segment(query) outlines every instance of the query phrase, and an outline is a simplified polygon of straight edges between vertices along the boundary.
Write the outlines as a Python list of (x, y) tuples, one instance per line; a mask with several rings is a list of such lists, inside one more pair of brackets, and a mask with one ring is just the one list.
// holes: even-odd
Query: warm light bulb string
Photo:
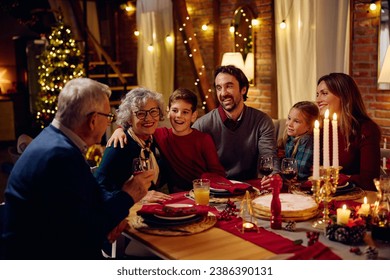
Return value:
[(286, 21), (291, 11), (294, 1), (295, 0), (292, 0), (288, 9), (287, 13), (285, 17), (281, 17), (284, 19), (280, 22), (279, 23), (279, 24), (283, 22), (286, 23)]

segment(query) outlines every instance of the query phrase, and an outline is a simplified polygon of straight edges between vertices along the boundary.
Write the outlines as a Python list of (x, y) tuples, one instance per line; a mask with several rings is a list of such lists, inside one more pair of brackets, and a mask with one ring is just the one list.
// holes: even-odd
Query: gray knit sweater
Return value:
[(272, 119), (266, 113), (250, 107), (245, 106), (243, 114), (240, 121), (240, 126), (234, 131), (225, 126), (217, 109), (211, 111), (197, 120), (194, 124), (193, 127), (203, 132), (209, 133), (214, 140), (219, 158), (226, 171), (228, 179), (240, 180), (240, 181), (257, 178), (258, 176), (258, 170), (257, 168), (258, 158), (263, 155), (274, 155), (275, 161), (274, 172), (279, 171), (279, 162), (276, 155), (276, 148), (275, 131)]

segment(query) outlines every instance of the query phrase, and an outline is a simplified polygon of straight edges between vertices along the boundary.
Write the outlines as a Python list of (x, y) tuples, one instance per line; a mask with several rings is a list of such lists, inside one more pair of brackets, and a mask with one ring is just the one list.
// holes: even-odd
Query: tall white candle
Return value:
[(329, 168), (330, 164), (329, 153), (329, 110), (328, 108), (325, 112), (324, 126), (323, 133), (323, 164), (324, 168)]
[(387, 170), (386, 161), (386, 157), (383, 157), (382, 162), (382, 166), (383, 170)]
[(320, 158), (320, 137), (319, 122), (320, 121), (316, 120), (314, 125), (314, 129), (313, 131), (314, 135), (313, 160), (313, 178), (314, 180), (318, 180), (320, 178), (319, 174)]
[(337, 114), (335, 113), (333, 114), (332, 127), (332, 140), (333, 138), (332, 147), (332, 166), (336, 168), (339, 166), (339, 162), (338, 145), (338, 138), (337, 119)]
[(384, 138), (384, 147), (382, 148), (386, 149), (387, 147), (387, 138)]

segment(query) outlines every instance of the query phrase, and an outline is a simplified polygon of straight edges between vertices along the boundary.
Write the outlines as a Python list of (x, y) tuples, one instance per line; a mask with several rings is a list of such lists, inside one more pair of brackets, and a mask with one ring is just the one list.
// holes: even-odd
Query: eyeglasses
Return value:
[(134, 112), (137, 118), (141, 120), (146, 118), (148, 113), (149, 113), (151, 117), (155, 117), (160, 116), (160, 109), (159, 107), (155, 107), (149, 110), (141, 110)]
[(107, 117), (108, 121), (111, 122), (115, 121), (116, 120), (115, 115), (111, 113), (107, 114), (99, 112), (92, 112), (86, 115), (88, 115), (94, 114), (95, 113), (99, 115), (101, 115)]

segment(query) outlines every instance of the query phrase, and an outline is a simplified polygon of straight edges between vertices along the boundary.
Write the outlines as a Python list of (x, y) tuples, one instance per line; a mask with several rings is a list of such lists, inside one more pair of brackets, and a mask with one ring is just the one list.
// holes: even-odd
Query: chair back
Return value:
[(4, 215), (5, 205), (4, 203), (0, 203), (0, 260), (4, 259), (4, 253), (3, 249), (4, 245), (3, 236), (2, 238), (3, 231)]

